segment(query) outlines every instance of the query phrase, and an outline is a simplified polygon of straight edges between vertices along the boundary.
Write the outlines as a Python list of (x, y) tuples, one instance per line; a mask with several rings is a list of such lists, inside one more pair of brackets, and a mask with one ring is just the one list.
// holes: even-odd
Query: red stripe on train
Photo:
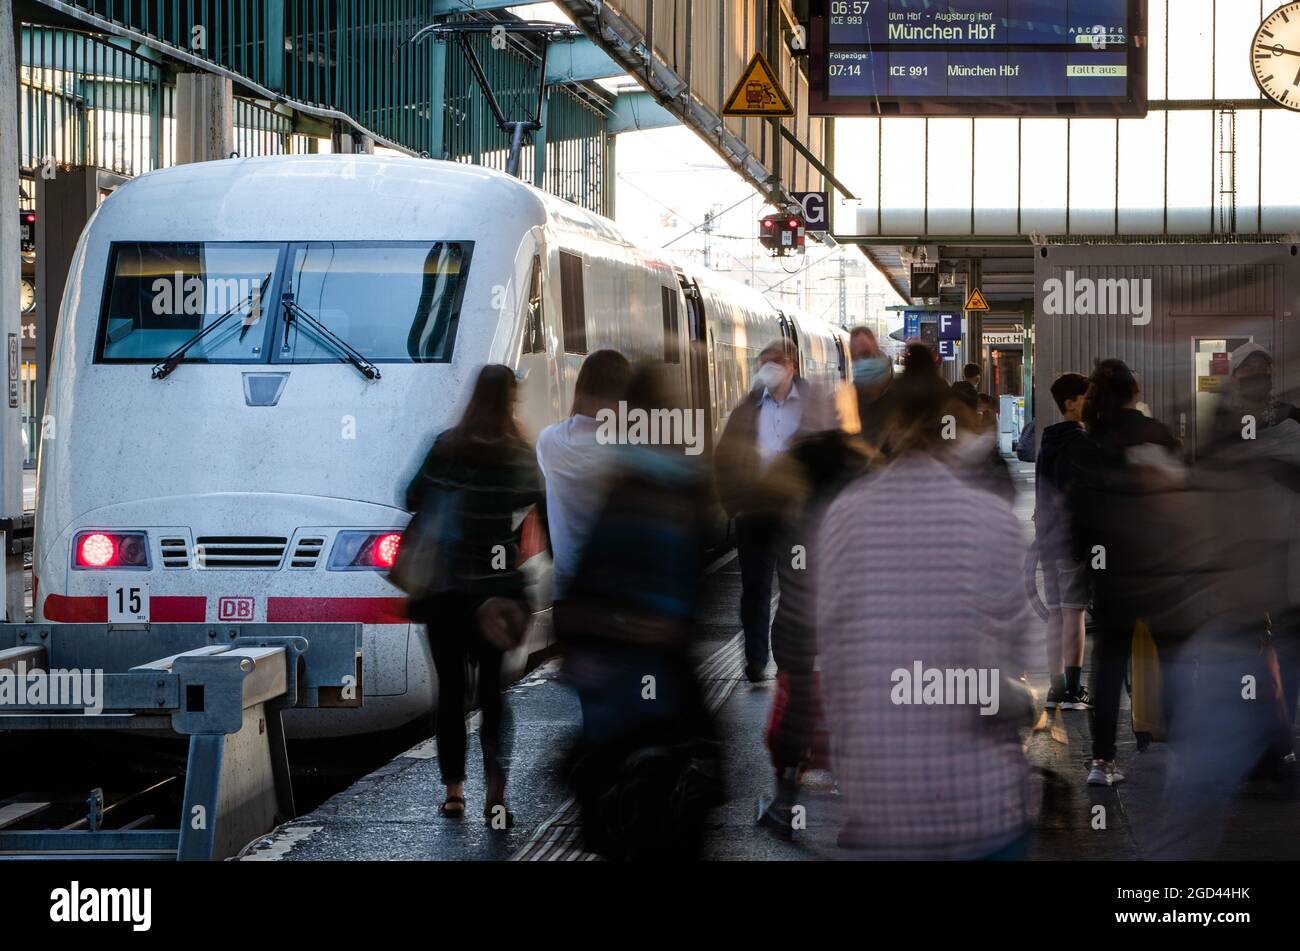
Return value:
[[(67, 596), (52, 594), (46, 597), (44, 604), (44, 615), (47, 621), (59, 623), (106, 623), (108, 619), (108, 598), (100, 596)], [(151, 596), (150, 601), (150, 622), (155, 623), (204, 623), (206, 619), (206, 598), (202, 596)]]
[(44, 615), (46, 620), (61, 623), (106, 623), (108, 616), (108, 597), (92, 596), (78, 596), (72, 597), (55, 594), (51, 594), (46, 597), (44, 604)]
[(267, 622), (337, 622), (379, 624), (403, 624), (408, 622), (407, 598), (315, 598), (269, 597), (267, 601)]
[(150, 621), (158, 623), (204, 623), (206, 619), (207, 598), (203, 596), (155, 596), (150, 596)]

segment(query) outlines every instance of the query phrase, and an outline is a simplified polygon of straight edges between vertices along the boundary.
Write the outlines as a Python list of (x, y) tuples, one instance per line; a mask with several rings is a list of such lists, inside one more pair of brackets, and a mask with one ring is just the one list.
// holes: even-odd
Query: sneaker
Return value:
[(1091, 698), (1086, 687), (1081, 687), (1077, 693), (1066, 693), (1060, 705), (1062, 709), (1069, 710), (1088, 710), (1092, 708)]
[(1112, 786), (1123, 782), (1125, 777), (1115, 766), (1114, 762), (1094, 758), (1091, 762), (1091, 768), (1088, 774), (1086, 782), (1088, 786)]
[(1045, 703), (1045, 708), (1050, 710), (1062, 705), (1067, 696), (1065, 690), (1052, 686), (1048, 692)]

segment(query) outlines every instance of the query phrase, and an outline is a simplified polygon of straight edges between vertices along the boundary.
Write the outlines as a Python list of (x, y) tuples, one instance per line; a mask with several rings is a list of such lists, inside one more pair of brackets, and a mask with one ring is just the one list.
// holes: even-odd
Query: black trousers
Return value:
[(422, 606), (438, 681), (436, 739), (443, 783), (451, 786), (465, 780), (467, 734), (465, 720), (467, 709), (468, 663), (472, 661), (477, 665), (477, 697), (481, 714), (480, 737), (486, 776), (503, 778), (508, 757), (511, 731), (508, 712), (501, 689), (502, 652), (480, 634), (476, 615), (485, 598), (460, 595), (442, 596)]
[(1090, 718), (1094, 758), (1113, 761), (1115, 757), (1120, 703), (1132, 650), (1132, 642), (1136, 619), (1121, 613), (1098, 612), (1094, 608), (1093, 681), (1091, 690), (1093, 702)]
[(740, 618), (744, 634), (746, 663), (751, 667), (766, 668), (770, 654), (770, 633), (772, 586), (775, 569), (774, 541), (765, 522), (741, 515), (735, 518), (735, 537), (742, 582)]

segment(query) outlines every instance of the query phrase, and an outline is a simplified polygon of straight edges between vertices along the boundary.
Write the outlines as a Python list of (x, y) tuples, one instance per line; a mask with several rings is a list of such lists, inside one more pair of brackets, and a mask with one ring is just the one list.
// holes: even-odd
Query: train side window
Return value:
[(680, 323), (678, 301), (678, 296), (671, 288), (661, 287), (664, 337), (665, 341), (664, 358), (666, 364), (675, 365), (681, 363), (680, 333)]
[(533, 261), (525, 321), (523, 354), (545, 354), (547, 348), (544, 334), (542, 288), (542, 262), (540, 256), (535, 256)]
[(584, 285), (584, 262), (582, 256), (561, 250), (560, 261), (563, 342), (565, 351), (572, 354), (587, 354)]

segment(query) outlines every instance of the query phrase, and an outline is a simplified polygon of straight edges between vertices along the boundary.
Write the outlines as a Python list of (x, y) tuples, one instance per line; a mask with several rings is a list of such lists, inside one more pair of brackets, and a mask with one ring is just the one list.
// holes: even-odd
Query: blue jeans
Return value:
[(772, 582), (775, 566), (775, 554), (771, 534), (762, 522), (739, 515), (735, 521), (735, 535), (742, 582), (740, 618), (744, 633), (746, 663), (752, 667), (766, 667), (769, 658)]

